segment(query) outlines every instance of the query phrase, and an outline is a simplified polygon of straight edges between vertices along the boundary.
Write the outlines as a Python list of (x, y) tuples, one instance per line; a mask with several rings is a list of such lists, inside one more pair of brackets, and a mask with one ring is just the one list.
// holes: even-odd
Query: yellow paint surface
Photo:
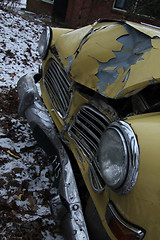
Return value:
[[(110, 232), (105, 219), (105, 215), (106, 207), (110, 197), (115, 204), (120, 213), (129, 221), (145, 229), (147, 233), (145, 240), (155, 239), (159, 239), (160, 207), (160, 184), (159, 180), (160, 164), (159, 148), (160, 138), (160, 113), (153, 114), (144, 114), (126, 119), (133, 129), (137, 137), (140, 148), (140, 162), (138, 179), (131, 193), (126, 196), (120, 196), (111, 191), (109, 196), (109, 191), (107, 187), (103, 193), (97, 194), (92, 190), (88, 176), (88, 163), (80, 151), (83, 162), (79, 162), (79, 157), (76, 145), (66, 134), (65, 136), (69, 142), (69, 146), (74, 154), (87, 186), (90, 193), (96, 206), (103, 223), (112, 240), (116, 239)], [(123, 44), (117, 41), (119, 37), (127, 35), (127, 30), (121, 24), (117, 24), (113, 23), (99, 23), (92, 26), (91, 25), (74, 31), (68, 30), (53, 30), (54, 38), (51, 43), (51, 47), (55, 44), (63, 65), (68, 69), (69, 63), (68, 58), (71, 57), (73, 61), (70, 73), (73, 80), (98, 92), (98, 86), (99, 80), (97, 76), (99, 66), (99, 62), (103, 63), (108, 62), (116, 57), (114, 52), (122, 50)], [(151, 39), (152, 49), (144, 53), (142, 60), (131, 66), (127, 80), (125, 80), (129, 70), (124, 71), (123, 67), (118, 69), (118, 77), (113, 84), (104, 84), (103, 94), (108, 97), (113, 98), (119, 93), (118, 98), (121, 98), (131, 94), (135, 91), (154, 83), (160, 82), (160, 69), (159, 65), (160, 59), (160, 39)], [(88, 103), (87, 99), (75, 91), (72, 100), (68, 117), (65, 121), (67, 124), (70, 123), (80, 107), (84, 104)], [(41, 86), (43, 99), (59, 131), (62, 131), (65, 123), (60, 118), (55, 111), (51, 111), (52, 107), (41, 80)], [(160, 36), (159, 30), (154, 29), (127, 22), (131, 26), (144, 33), (149, 35), (151, 38), (155, 36)], [(51, 57), (53, 57), (51, 51), (46, 59), (43, 63), (43, 72), (45, 72)], [(76, 58), (76, 51), (82, 40), (87, 35), (86, 40)], [(108, 66), (103, 71), (112, 71), (116, 69), (116, 66)], [(88, 34), (94, 29), (96, 31), (92, 34)]]
[(55, 45), (61, 59), (65, 67), (68, 67), (69, 62), (67, 60), (68, 57), (71, 56), (74, 58), (74, 55), (81, 41), (85, 35), (89, 33), (92, 29), (92, 26), (90, 25), (83, 28), (79, 29), (78, 29), (62, 35), (57, 39)]
[(160, 208), (160, 180), (159, 182), (160, 162), (159, 147), (160, 139), (160, 126), (159, 128), (160, 120), (160, 113), (155, 113), (151, 114), (145, 114), (129, 118), (126, 121), (130, 124), (134, 131), (137, 137), (140, 148), (140, 156), (139, 171), (138, 178), (136, 184), (130, 194), (126, 196), (119, 196), (111, 191), (110, 195), (111, 199), (115, 204), (121, 214), (129, 221), (145, 229), (147, 232), (145, 239), (147, 240), (154, 239), (159, 239)]
[(52, 47), (55, 43), (56, 39), (60, 37), (62, 35), (72, 31), (73, 29), (59, 28), (51, 28), (52, 34), (51, 45)]
[(89, 40), (86, 42), (78, 56), (73, 63), (71, 71), (72, 76), (75, 81), (80, 82), (86, 86), (93, 89), (93, 90), (97, 91), (97, 86), (96, 86), (99, 81), (99, 80), (96, 75), (98, 73), (99, 63), (100, 62), (107, 62), (111, 59), (115, 58), (115, 55), (113, 51), (120, 51), (122, 47), (122, 44), (116, 40), (122, 34), (127, 34), (127, 32), (125, 28), (121, 25), (117, 25), (114, 23), (110, 26), (108, 26), (102, 30), (99, 30), (89, 37)]
[[(73, 31), (69, 30), (66, 30), (66, 34), (62, 29), (63, 34), (59, 36), (60, 32), (55, 32), (57, 40), (55, 42), (55, 46), (58, 52), (64, 66), (67, 68), (72, 64), (70, 72), (72, 79), (100, 93), (101, 94), (110, 98), (120, 98), (131, 95), (133, 91), (143, 88), (152, 83), (159, 82), (160, 78), (159, 64), (160, 58), (160, 39), (151, 39), (152, 49), (144, 53), (140, 60), (136, 62), (136, 64), (131, 65), (130, 70), (128, 81), (124, 81), (128, 73), (128, 70), (124, 71), (124, 68), (118, 69), (118, 77), (112, 85), (104, 81), (103, 91), (99, 91), (99, 81), (97, 75), (100, 63), (106, 63), (117, 57), (114, 53), (122, 50), (123, 46), (117, 39), (128, 34), (126, 28), (118, 22), (105, 22), (103, 23), (97, 23)], [(130, 26), (152, 38), (156, 36), (160, 37), (160, 30), (152, 27), (130, 22), (125, 22)], [(115, 66), (104, 69), (107, 70), (112, 70), (116, 68)], [(85, 44), (80, 45), (83, 40)], [(90, 34), (93, 29), (94, 33)], [(77, 48), (81, 45), (81, 49)]]

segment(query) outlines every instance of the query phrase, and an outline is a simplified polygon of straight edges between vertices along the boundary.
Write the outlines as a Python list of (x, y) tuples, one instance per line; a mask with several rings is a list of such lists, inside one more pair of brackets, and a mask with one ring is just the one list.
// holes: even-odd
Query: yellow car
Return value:
[[(160, 183), (159, 179), (160, 173), (160, 54), (160, 30), (156, 27), (124, 21), (115, 21), (99, 20), (93, 24), (75, 30), (71, 29), (55, 28), (46, 27), (41, 36), (39, 44), (39, 53), (42, 59), (42, 66), (39, 73), (25, 75), (18, 81), (18, 89), (20, 101), (19, 108), (20, 115), (25, 116), (30, 124), (34, 135), (53, 163), (55, 183), (59, 190), (59, 195), (64, 210), (62, 220), (66, 239), (121, 240), (158, 240), (160, 235)], [(42, 97), (40, 97), (36, 86), (36, 82), (40, 83)]]

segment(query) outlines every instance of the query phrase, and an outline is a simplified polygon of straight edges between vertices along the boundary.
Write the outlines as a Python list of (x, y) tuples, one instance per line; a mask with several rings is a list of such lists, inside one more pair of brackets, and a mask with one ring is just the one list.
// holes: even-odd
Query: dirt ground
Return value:
[[(54, 179), (52, 175), (52, 167), (46, 155), (43, 151), (37, 144), (32, 135), (30, 128), (25, 119), (18, 116), (18, 96), (15, 82), (17, 82), (19, 75), (26, 71), (27, 67), (32, 70), (35, 62), (39, 61), (34, 49), (34, 41), (36, 38), (36, 31), (47, 23), (42, 21), (42, 17), (40, 20), (36, 15), (22, 13), (19, 17), (17, 12), (13, 12), (6, 10), (0, 8), (1, 13), (0, 18), (0, 53), (1, 57), (0, 80), (0, 239), (5, 240), (21, 239), (25, 240), (40, 239), (51, 240), (53, 239), (62, 240), (63, 238), (61, 234), (58, 219), (53, 219), (53, 210), (57, 208), (57, 189), (54, 188), (53, 183)], [(23, 53), (24, 43), (24, 39), (22, 38), (23, 45), (19, 42), (20, 36), (24, 32), (22, 37), (26, 36), (26, 44), (28, 51), (25, 58)], [(29, 38), (33, 31), (35, 39), (32, 36)], [(27, 31), (29, 32), (27, 37)]]
[[(56, 192), (52, 188), (52, 176), (50, 176), (49, 163), (45, 154), (37, 145), (32, 136), (32, 134), (25, 120), (17, 115), (18, 103), (17, 90), (14, 88), (10, 88), (2, 87), (0, 94), (0, 101), (2, 104), (0, 113), (1, 125), (0, 123), (1, 131), (1, 140), (9, 139), (14, 143), (25, 143), (18, 153), (15, 148), (0, 146), (1, 164), (0, 162), (1, 167), (11, 164), (13, 162), (23, 161), (26, 166), (26, 170), (20, 163), (12, 167), (12, 169), (0, 170), (1, 174), (0, 179), (0, 192), (5, 190), (6, 194), (0, 197), (0, 238), (3, 239), (47, 239), (47, 232), (51, 239), (56, 239), (56, 236), (60, 234), (60, 230), (53, 218), (50, 206), (52, 199), (56, 196)], [(31, 185), (35, 182), (41, 182), (40, 175), (45, 168), (48, 167), (47, 171), (45, 172), (46, 184), (38, 189), (37, 190), (35, 185), (32, 189)], [(33, 160), (27, 162), (28, 155), (32, 155)], [(27, 140), (23, 132), (24, 128), (25, 135), (27, 131)], [(27, 176), (24, 176), (24, 169)], [(44, 210), (44, 214), (40, 212)], [(37, 171), (37, 166), (39, 167)]]

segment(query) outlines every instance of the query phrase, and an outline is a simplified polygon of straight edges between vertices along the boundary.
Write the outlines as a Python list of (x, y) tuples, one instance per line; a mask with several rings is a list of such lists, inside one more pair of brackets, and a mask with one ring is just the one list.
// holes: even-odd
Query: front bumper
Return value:
[(45, 151), (49, 157), (53, 164), (54, 179), (54, 183), (58, 190), (59, 198), (63, 207), (63, 213), (61, 217), (63, 222), (64, 230), (64, 235), (65, 239), (72, 240), (72, 239), (76, 240), (89, 239), (87, 230), (84, 218), (80, 199), (72, 168), (70, 162), (69, 158), (62, 144), (57, 135), (57, 131), (39, 95), (35, 82), (37, 79), (38, 74), (27, 74), (20, 79), (18, 83), (19, 107), (19, 114), (25, 117), (30, 125), (33, 132), (33, 134), (40, 145)]

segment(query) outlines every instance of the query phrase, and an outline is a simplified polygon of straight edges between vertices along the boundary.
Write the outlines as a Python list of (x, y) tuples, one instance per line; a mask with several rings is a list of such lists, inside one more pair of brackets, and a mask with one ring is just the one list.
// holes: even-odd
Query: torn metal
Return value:
[[(82, 210), (81, 202), (79, 196), (76, 183), (73, 172), (70, 162), (69, 158), (63, 146), (58, 137), (56, 129), (49, 115), (40, 98), (36, 87), (34, 77), (35, 79), (35, 74), (28, 74), (21, 78), (18, 83), (18, 92), (20, 100), (20, 104), (19, 113), (27, 118), (27, 120), (31, 127), (33, 132), (33, 134), (39, 143), (48, 155), (51, 161), (53, 161), (54, 180), (54, 184), (58, 189), (59, 196), (61, 200), (61, 203), (64, 209), (62, 218), (64, 223), (65, 239), (72, 240), (77, 240), (82, 239), (86, 240), (89, 239), (87, 230)], [(26, 99), (31, 99), (26, 106)]]

